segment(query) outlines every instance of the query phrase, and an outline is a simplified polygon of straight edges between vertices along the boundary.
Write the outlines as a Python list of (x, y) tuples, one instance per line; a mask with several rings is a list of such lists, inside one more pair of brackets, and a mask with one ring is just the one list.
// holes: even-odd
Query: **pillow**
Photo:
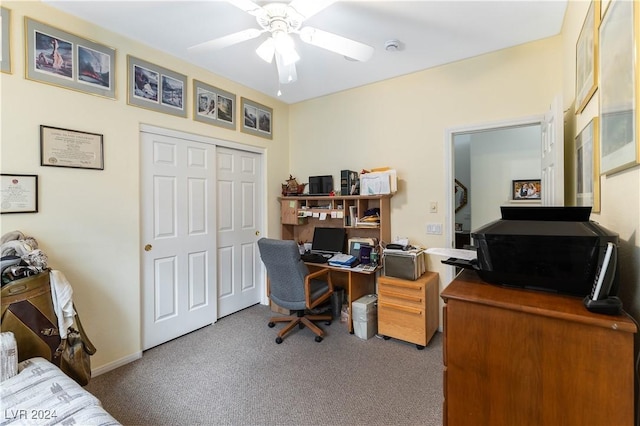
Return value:
[(2, 332), (0, 335), (0, 381), (4, 381), (16, 375), (18, 368), (18, 362), (17, 345), (15, 337), (12, 332)]

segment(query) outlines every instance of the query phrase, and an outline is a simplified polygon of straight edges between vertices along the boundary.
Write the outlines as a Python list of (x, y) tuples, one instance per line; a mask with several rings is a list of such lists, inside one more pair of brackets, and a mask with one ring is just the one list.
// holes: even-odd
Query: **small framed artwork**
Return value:
[(218, 88), (206, 84), (194, 79), (193, 82), (193, 102), (194, 120), (233, 130), (236, 130), (235, 108), (236, 102), (236, 96), (233, 94)]
[(640, 36), (640, 2), (620, 1), (610, 1), (599, 29), (599, 115), (600, 173), (605, 174), (615, 173), (640, 163), (640, 149), (637, 132), (640, 117), (637, 113), (637, 100), (640, 87), (634, 58), (640, 53), (640, 43), (633, 41)]
[(12, 174), (1, 174), (1, 190), (0, 213), (4, 214), (11, 213), (36, 213), (38, 210), (38, 175)]
[(40, 125), (40, 136), (41, 166), (48, 166), (63, 167), (104, 170), (103, 142), (103, 135), (99, 134), (84, 132)]
[(129, 105), (136, 106), (181, 117), (187, 117), (186, 100), (187, 77), (186, 76), (128, 55), (127, 59), (128, 81), (128, 97), (127, 101)]
[(586, 16), (576, 44), (576, 98), (575, 102), (577, 115), (582, 112), (597, 89), (597, 81), (598, 35), (598, 28), (600, 21), (600, 0), (592, 0)]
[(527, 180), (512, 180), (512, 200), (541, 200), (541, 179), (529, 179)]
[(272, 118), (273, 110), (270, 108), (252, 101), (245, 98), (241, 98), (242, 124), (241, 129), (243, 132), (270, 139), (272, 139)]
[(97, 43), (74, 35), (29, 18), (25, 18), (26, 40), (26, 78), (32, 80), (80, 91), (113, 99), (116, 99), (115, 76), (115, 49)]
[(11, 10), (4, 7), (0, 7), (0, 32), (1, 36), (0, 51), (0, 71), (7, 73), (12, 73), (11, 62), (11, 45), (10, 41), (11, 27)]
[(600, 212), (600, 184), (599, 163), (597, 155), (598, 149), (598, 128), (599, 120), (596, 116), (585, 127), (576, 138), (575, 146), (576, 182), (576, 206), (592, 206), (592, 212)]

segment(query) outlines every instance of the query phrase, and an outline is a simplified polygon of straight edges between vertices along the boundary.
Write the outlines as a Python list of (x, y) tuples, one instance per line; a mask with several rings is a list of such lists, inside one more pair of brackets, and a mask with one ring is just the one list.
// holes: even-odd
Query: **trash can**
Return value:
[(377, 332), (377, 295), (372, 294), (361, 297), (352, 303), (352, 314), (354, 334), (360, 338), (366, 340), (374, 336)]

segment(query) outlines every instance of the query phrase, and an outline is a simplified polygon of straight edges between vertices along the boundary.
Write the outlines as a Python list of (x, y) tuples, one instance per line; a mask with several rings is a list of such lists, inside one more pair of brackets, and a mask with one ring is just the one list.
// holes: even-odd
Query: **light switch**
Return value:
[(442, 224), (440, 223), (428, 223), (426, 227), (426, 232), (427, 234), (440, 235), (442, 234)]

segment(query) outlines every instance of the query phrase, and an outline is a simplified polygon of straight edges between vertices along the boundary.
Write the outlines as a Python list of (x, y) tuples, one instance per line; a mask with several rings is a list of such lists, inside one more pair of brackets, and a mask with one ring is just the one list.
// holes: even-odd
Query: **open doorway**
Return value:
[[(471, 231), (489, 222), (500, 218), (500, 206), (510, 201), (512, 179), (540, 179), (541, 169), (541, 141), (543, 137), (544, 115), (509, 121), (449, 129), (447, 133), (446, 153), (448, 168), (447, 182), (452, 182), (452, 190), (448, 201), (445, 237), (449, 248), (462, 248), (473, 243), (470, 237)], [(450, 282), (456, 273), (455, 268), (451, 267), (444, 282)], [(466, 190), (464, 194), (458, 193), (462, 187)]]

